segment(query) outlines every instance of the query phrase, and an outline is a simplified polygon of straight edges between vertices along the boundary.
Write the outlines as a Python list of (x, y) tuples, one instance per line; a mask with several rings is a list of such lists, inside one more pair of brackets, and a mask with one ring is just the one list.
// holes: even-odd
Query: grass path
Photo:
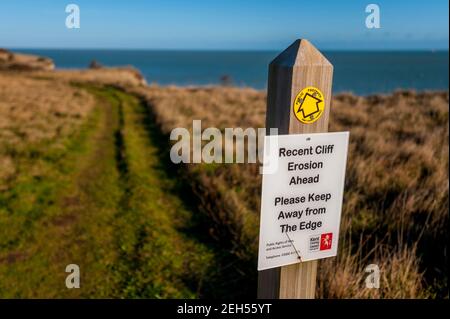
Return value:
[[(78, 136), (72, 142), (76, 147), (58, 161), (52, 162), (54, 174), (46, 175), (46, 183), (33, 185), (41, 192), (42, 185), (47, 185), (43, 197), (47, 200), (32, 207), (37, 217), (31, 222), (23, 222), (5, 238), (16, 240), (7, 242), (0, 237), (0, 297), (68, 297), (165, 298), (172, 297), (183, 298), (200, 297), (212, 290), (211, 286), (218, 275), (214, 248), (192, 235), (196, 226), (193, 213), (177, 193), (177, 182), (161, 161), (161, 150), (144, 106), (135, 97), (112, 88), (85, 87), (83, 87), (98, 98), (98, 106)], [(65, 285), (65, 267), (69, 264), (80, 265), (81, 277), (81, 289), (67, 289)], [(12, 213), (9, 219), (20, 218)]]

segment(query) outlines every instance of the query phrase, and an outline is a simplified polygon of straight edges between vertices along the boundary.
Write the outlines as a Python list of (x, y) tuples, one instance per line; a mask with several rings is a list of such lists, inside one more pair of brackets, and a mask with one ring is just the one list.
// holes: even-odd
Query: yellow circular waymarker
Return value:
[(309, 124), (313, 123), (319, 119), (324, 112), (325, 104), (324, 97), (322, 93), (319, 89), (310, 86), (305, 88), (297, 94), (293, 104), (293, 111), (297, 119), (301, 122), (305, 124)]

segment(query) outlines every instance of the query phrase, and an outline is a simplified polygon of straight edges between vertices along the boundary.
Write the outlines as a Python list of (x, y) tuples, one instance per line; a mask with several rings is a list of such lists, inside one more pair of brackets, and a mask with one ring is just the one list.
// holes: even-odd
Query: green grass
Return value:
[(136, 98), (116, 91), (114, 95), (118, 104), (121, 126), (116, 135), (116, 142), (119, 152), (118, 159), (122, 182), (126, 193), (120, 203), (120, 209), (115, 222), (118, 235), (118, 249), (120, 253), (120, 262), (113, 268), (119, 279), (118, 296), (133, 298), (177, 298), (196, 297), (201, 283), (212, 264), (213, 255), (209, 248), (184, 234), (181, 230), (187, 226), (193, 215), (173, 191), (176, 181), (168, 177), (159, 159), (159, 150), (155, 145), (157, 141), (151, 140), (153, 136), (146, 127), (146, 115), (143, 107)]
[(74, 177), (79, 167), (77, 159), (85, 155), (88, 151), (87, 139), (93, 132), (98, 124), (100, 113), (96, 108), (87, 121), (76, 134), (62, 142), (63, 147), (54, 147), (50, 140), (37, 145), (31, 145), (25, 150), (16, 150), (14, 157), (19, 173), (13, 185), (0, 193), (0, 230), (0, 254), (13, 250), (17, 246), (28, 243), (36, 221), (40, 220), (55, 203), (57, 199)]

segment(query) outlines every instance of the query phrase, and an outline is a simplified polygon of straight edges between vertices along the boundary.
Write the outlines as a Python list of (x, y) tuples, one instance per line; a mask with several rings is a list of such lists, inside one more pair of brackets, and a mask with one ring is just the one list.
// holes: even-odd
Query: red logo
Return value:
[(331, 249), (332, 243), (332, 238), (333, 234), (331, 233), (324, 233), (326, 234), (322, 234), (320, 240), (320, 250), (326, 250)]

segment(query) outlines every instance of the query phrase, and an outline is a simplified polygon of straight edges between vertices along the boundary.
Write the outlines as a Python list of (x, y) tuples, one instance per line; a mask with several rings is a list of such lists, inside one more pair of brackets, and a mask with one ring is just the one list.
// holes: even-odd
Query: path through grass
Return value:
[[(42, 181), (32, 181), (25, 185), (17, 186), (32, 188), (32, 192), (41, 194), (42, 200), (35, 201), (18, 212), (14, 207), (9, 207), (8, 214), (0, 222), (2, 226), (16, 224), (18, 228), (6, 230), (0, 237), (0, 297), (68, 297), (166, 298), (173, 297), (182, 298), (201, 297), (211, 293), (218, 270), (214, 247), (193, 235), (197, 226), (191, 209), (178, 194), (177, 181), (161, 160), (161, 153), (155, 133), (145, 108), (134, 96), (126, 94), (116, 89), (82, 86), (98, 98), (98, 105), (88, 122), (69, 143), (65, 153), (55, 159), (44, 153), (49, 169)], [(78, 264), (81, 271), (81, 289), (67, 289), (65, 285), (65, 269), (67, 264)], [(10, 192), (20, 192), (17, 188)]]

